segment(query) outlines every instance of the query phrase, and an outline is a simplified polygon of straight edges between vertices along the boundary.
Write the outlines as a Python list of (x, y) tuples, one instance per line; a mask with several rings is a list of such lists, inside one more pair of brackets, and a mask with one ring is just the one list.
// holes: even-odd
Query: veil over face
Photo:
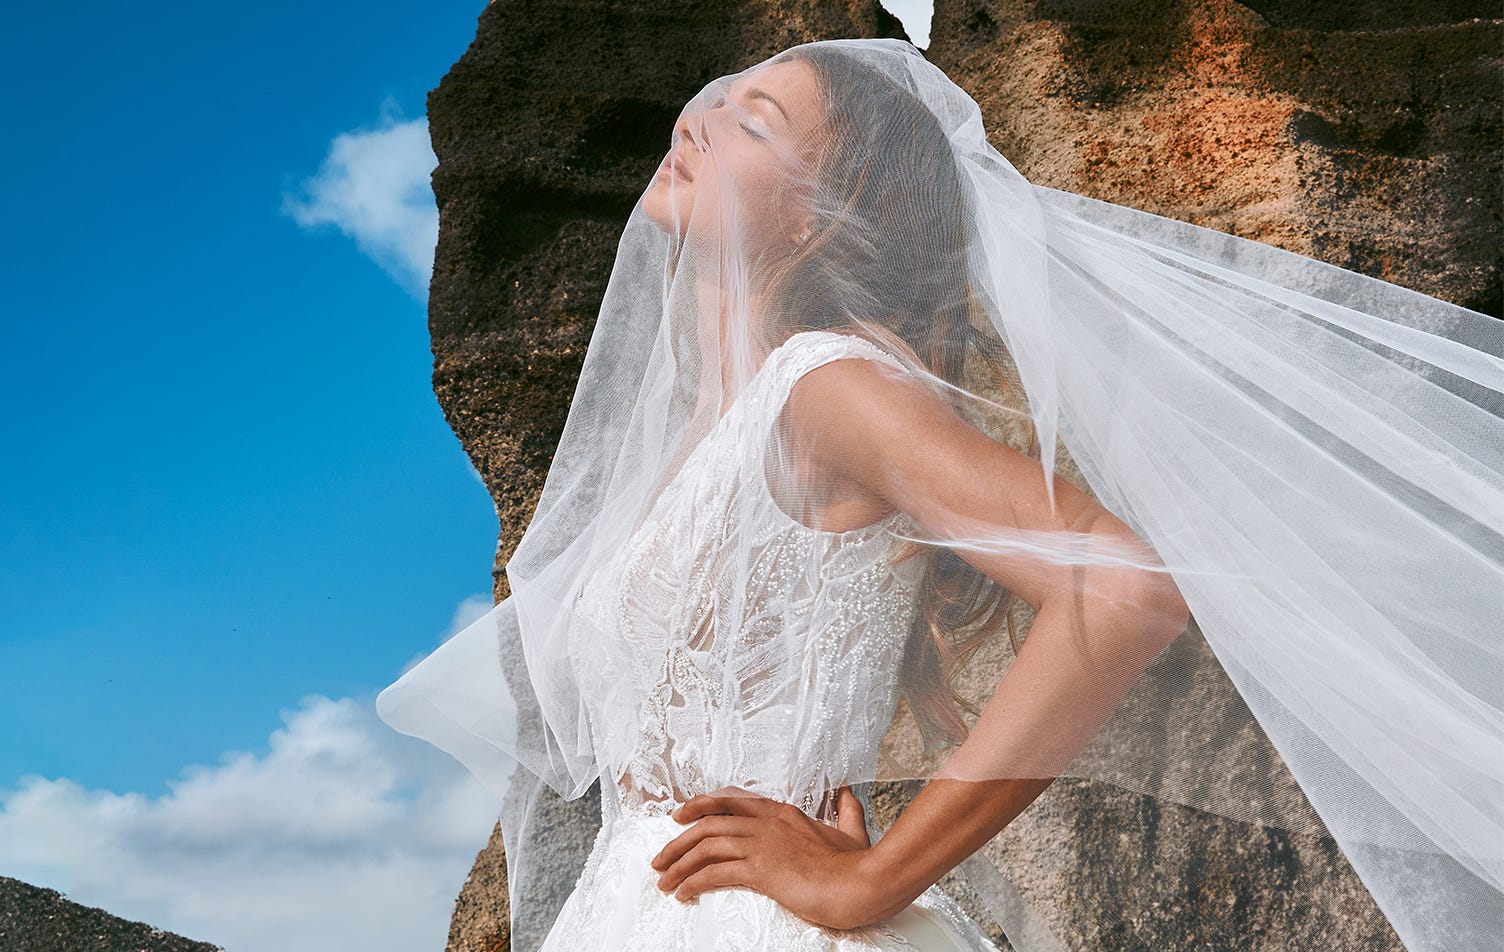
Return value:
[[(572, 800), (600, 781), (603, 815), (729, 789), (788, 800), (825, 819), (834, 788), (883, 780), (1085, 777), (1229, 818), (1333, 837), (1408, 949), (1484, 949), (1504, 928), (1504, 329), (1487, 315), (1254, 241), (1030, 183), (987, 141), (978, 104), (907, 42), (882, 39), (808, 42), (706, 85), (679, 114), (661, 164), (628, 218), (565, 427), (533, 519), (506, 568), (512, 595), (385, 689), (376, 703), (388, 724), (445, 748), (502, 797), (514, 949), (532, 948), (572, 885), (552, 851), (535, 841), (545, 791)], [(970, 881), (1018, 948), (1046, 948), (1039, 923), (989, 872)], [(1249, 760), (1264, 735), (1279, 756)]]

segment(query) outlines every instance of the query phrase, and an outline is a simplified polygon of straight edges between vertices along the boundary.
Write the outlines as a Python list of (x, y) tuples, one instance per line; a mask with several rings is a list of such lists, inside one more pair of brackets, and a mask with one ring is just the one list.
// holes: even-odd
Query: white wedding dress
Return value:
[[(892, 528), (914, 526), (901, 510), (862, 528), (838, 533), (805, 527), (776, 504), (763, 475), (764, 436), (799, 375), (831, 359), (861, 357), (902, 365), (872, 342), (846, 334), (810, 330), (794, 334), (771, 352), (750, 382), (666, 487), (620, 553), (580, 594), (575, 609), (624, 644), (639, 683), (656, 685), (619, 756), (602, 751), (602, 824), (581, 875), (541, 947), (541, 952), (659, 952), (893, 950), (912, 952), (995, 952), (996, 947), (949, 895), (933, 885), (901, 913), (868, 927), (839, 931), (813, 925), (750, 887), (715, 888), (686, 903), (659, 889), (650, 858), (688, 827), (667, 814), (691, 796), (730, 787), (796, 804), (815, 820), (833, 824), (825, 794), (843, 783), (875, 777), (880, 744), (897, 708), (899, 663), (913, 612), (921, 559), (891, 564)], [(790, 606), (784, 594), (752, 604), (722, 605), (715, 596), (717, 572), (778, 573), (766, 590), (786, 593), (801, 572), (809, 583), (792, 587), (810, 601)], [(758, 653), (789, 609), (816, 619), (798, 657), (782, 649)], [(626, 672), (591, 663), (597, 652), (572, 652), (583, 685), (623, 681)], [(752, 553), (750, 567), (721, 565), (718, 541), (740, 533), (739, 551)], [(797, 711), (784, 691), (761, 697), (758, 685), (788, 684), (794, 675), (805, 687)], [(871, 840), (877, 838), (866, 787), (857, 787)]]

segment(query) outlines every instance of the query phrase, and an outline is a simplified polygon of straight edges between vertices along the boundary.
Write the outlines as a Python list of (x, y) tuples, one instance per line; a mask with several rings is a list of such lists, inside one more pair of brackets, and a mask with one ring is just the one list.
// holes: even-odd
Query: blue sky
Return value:
[[(405, 668), (488, 607), (497, 515), (431, 392), (425, 294), (436, 230), (424, 97), (470, 43), (484, 2), (294, 4), (283, 0), (245, 7), (179, 3), (28, 5), (14, 10), (0, 36), (0, 93), (14, 130), (0, 156), (6, 177), (3, 311), (0, 528), (0, 873), (61, 890), (73, 899), (240, 951), (442, 949), (453, 899), (495, 821), (495, 799), (445, 755), (375, 719), (373, 697)], [(892, 4), (920, 46), (928, 44), (926, 4)]]

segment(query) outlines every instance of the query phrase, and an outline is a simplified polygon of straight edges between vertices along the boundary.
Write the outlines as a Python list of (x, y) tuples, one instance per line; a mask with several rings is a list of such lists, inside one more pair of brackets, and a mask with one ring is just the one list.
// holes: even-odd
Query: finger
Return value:
[(664, 870), (675, 862), (701, 840), (710, 836), (735, 836), (746, 837), (756, 835), (760, 821), (754, 818), (717, 815), (711, 815), (703, 818), (665, 844), (651, 861), (650, 865), (656, 870)]
[(682, 824), (710, 814), (731, 814), (747, 816), (771, 816), (776, 814), (780, 808), (793, 805), (761, 796), (717, 796), (702, 794), (691, 798), (669, 815)]
[(843, 785), (839, 790), (837, 806), (837, 828), (868, 846), (871, 846), (866, 829), (863, 809), (861, 803), (849, 786)]
[(668, 867), (659, 877), (657, 883), (659, 889), (665, 892), (672, 891), (689, 877), (710, 865), (746, 858), (745, 837), (709, 837), (697, 843), (677, 861)]
[(673, 897), (682, 901), (689, 901), (696, 898), (703, 892), (717, 888), (740, 885), (755, 888), (753, 872), (750, 864), (743, 859), (712, 864), (693, 874), (677, 887)]

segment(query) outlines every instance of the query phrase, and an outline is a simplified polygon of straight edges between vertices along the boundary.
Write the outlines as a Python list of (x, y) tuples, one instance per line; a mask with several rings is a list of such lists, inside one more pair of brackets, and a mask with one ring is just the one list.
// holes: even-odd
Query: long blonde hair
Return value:
[[(903, 355), (964, 392), (977, 392), (966, 383), (969, 357), (991, 370), (999, 393), (1021, 406), (1021, 386), (1010, 376), (1015, 366), (968, 282), (969, 194), (950, 145), (932, 112), (911, 94), (852, 59), (814, 48), (790, 52), (815, 68), (828, 118), (818, 173), (815, 228), (808, 244), (760, 276), (768, 294), (768, 321), (761, 330), (773, 341), (803, 330), (834, 330), (862, 335), (895, 355)], [(1012, 618), (1016, 595), (945, 547), (909, 542), (898, 557), (927, 559), (900, 677), (901, 694), (922, 732), (926, 755), (965, 738), (967, 727), (957, 708), (979, 713), (953, 686), (954, 674), (997, 629), (1005, 626), (1015, 653), (1019, 644)], [(1037, 434), (1030, 423), (1026, 454), (1038, 457)], [(946, 394), (957, 413), (974, 420), (975, 414)]]

